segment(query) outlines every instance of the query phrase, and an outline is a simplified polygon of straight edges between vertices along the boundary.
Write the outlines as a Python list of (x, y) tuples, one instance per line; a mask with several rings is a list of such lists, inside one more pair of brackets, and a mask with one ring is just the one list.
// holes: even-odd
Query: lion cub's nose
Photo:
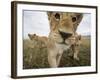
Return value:
[(64, 40), (72, 36), (72, 34), (70, 33), (68, 33), (60, 31), (59, 32), (61, 36)]

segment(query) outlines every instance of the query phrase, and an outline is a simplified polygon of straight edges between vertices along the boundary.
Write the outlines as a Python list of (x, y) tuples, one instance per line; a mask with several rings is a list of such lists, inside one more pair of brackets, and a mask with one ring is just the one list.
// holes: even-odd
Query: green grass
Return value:
[[(26, 69), (45, 68), (49, 68), (49, 65), (47, 59), (47, 48), (45, 47), (46, 48), (41, 48), (41, 44), (42, 45), (44, 44), (39, 42), (33, 41), (31, 41), (27, 39), (22, 43), (24, 43), (23, 48), (24, 46), (23, 53), (23, 68)], [(78, 61), (67, 55), (70, 54), (71, 51), (69, 50), (66, 52), (64, 52), (62, 57), (60, 63), (59, 67), (67, 67), (82, 66), (88, 66), (92, 65), (89, 63), (91, 63), (90, 58), (91, 58), (90, 49), (91, 49), (90, 46), (91, 48), (90, 41), (90, 37), (82, 37), (82, 43), (80, 47), (80, 51), (78, 57), (79, 55), (80, 60)], [(35, 47), (32, 45), (36, 45)]]

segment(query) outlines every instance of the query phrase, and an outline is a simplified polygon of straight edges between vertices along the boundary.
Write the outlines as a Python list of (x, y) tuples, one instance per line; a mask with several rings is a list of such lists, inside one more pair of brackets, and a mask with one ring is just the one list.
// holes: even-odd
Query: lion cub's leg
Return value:
[(72, 47), (73, 51), (73, 58), (77, 60), (79, 60), (78, 53), (79, 55), (79, 45), (74, 44)]
[(63, 52), (64, 51), (59, 51), (58, 55), (57, 56), (57, 66), (59, 66), (60, 62)]
[(49, 51), (48, 56), (48, 61), (51, 68), (57, 68), (57, 59), (56, 61), (57, 52), (55, 51)]
[(77, 50), (74, 54), (74, 59), (79, 60), (78, 53), (80, 52), (78, 51)]
[(77, 35), (75, 41), (75, 42), (72, 47), (73, 51), (73, 55), (74, 59), (79, 60), (78, 53), (79, 55), (79, 49), (81, 42), (81, 35)]

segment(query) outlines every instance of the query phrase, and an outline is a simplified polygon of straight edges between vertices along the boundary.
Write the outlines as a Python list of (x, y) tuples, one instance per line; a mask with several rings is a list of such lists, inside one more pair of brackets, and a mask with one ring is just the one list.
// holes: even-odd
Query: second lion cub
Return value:
[[(35, 40), (37, 42), (41, 43), (41, 46), (39, 47), (43, 47), (41, 48), (46, 47), (47, 47), (48, 38), (44, 36), (39, 36), (35, 34), (28, 34), (30, 40)], [(37, 43), (37, 45), (38, 45), (38, 44)]]

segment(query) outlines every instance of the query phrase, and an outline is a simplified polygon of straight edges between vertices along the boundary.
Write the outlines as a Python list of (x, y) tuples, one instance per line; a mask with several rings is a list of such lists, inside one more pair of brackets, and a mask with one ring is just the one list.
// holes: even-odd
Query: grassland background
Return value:
[[(41, 48), (41, 44), (42, 45), (44, 44), (39, 42), (37, 43), (36, 41), (32, 41), (28, 39), (24, 39), (23, 42), (23, 48), (24, 46), (23, 51), (23, 69), (31, 69), (35, 68), (33, 69), (38, 68), (49, 68), (49, 65), (47, 59), (47, 48), (45, 47), (46, 48)], [(80, 47), (80, 51), (78, 57), (79, 55), (80, 60), (78, 61), (67, 55), (71, 53), (71, 51), (69, 50), (66, 52), (64, 52), (62, 57), (60, 63), (59, 67), (67, 67), (82, 66), (90, 66), (91, 64), (90, 57), (91, 59), (91, 51), (90, 53), (91, 49), (90, 51), (91, 47), (90, 36), (83, 36), (82, 38), (82, 42)], [(36, 47), (33, 47), (33, 45), (36, 45)]]

